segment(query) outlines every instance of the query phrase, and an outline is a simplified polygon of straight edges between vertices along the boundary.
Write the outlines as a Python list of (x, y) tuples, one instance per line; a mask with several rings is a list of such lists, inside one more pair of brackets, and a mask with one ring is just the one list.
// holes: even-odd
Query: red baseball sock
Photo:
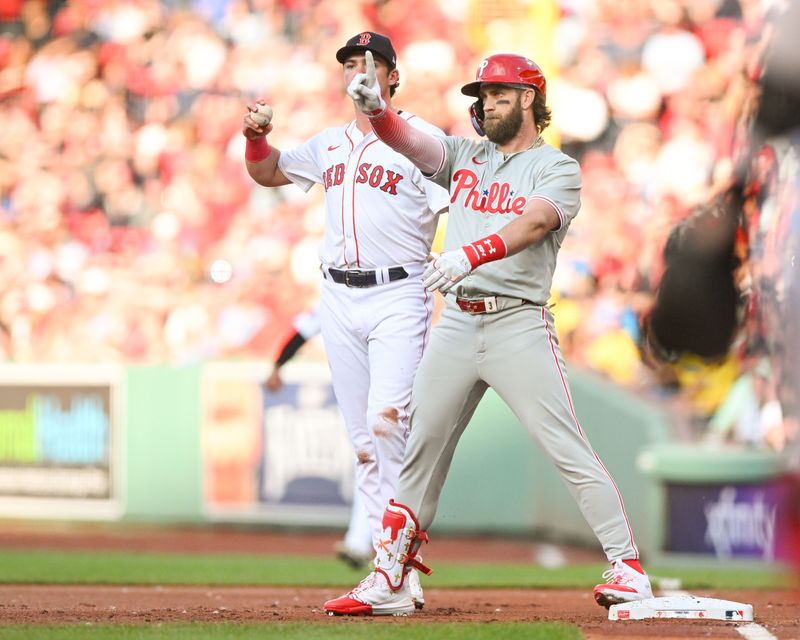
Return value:
[(640, 564), (639, 559), (626, 559), (622, 561), (627, 565), (635, 570), (643, 575), (645, 573)]

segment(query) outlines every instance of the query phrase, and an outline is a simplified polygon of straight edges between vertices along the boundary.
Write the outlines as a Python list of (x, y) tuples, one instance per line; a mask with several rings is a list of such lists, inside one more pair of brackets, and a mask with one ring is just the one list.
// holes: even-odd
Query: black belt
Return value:
[[(330, 268), (326, 268), (325, 270), (334, 282), (352, 287), (364, 288), (386, 283), (383, 278), (382, 270), (349, 269), (345, 270)], [(407, 278), (409, 274), (402, 266), (389, 267), (385, 272), (388, 274), (388, 282), (391, 282)]]

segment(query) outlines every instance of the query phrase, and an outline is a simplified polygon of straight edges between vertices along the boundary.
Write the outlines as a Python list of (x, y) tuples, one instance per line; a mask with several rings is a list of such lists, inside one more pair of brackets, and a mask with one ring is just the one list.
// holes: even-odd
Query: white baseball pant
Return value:
[(430, 332), (433, 298), (421, 285), (422, 266), (406, 266), (409, 278), (365, 288), (350, 287), (326, 279), (323, 283), (320, 304), (321, 331), (330, 368), (333, 388), (356, 454), (356, 485), (362, 491), (375, 545), (381, 532), (381, 522), (386, 503), (395, 495), (408, 433), (408, 421), (413, 380)]

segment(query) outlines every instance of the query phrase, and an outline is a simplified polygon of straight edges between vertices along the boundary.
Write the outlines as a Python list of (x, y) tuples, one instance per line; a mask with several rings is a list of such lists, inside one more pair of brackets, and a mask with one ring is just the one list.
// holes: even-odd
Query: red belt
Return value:
[(499, 299), (495, 296), (473, 299), (457, 297), (456, 303), (462, 311), (472, 314), (476, 314), (495, 313), (501, 310), (501, 308), (507, 308), (524, 305), (534, 305), (531, 301), (525, 299), (509, 298), (503, 298)]

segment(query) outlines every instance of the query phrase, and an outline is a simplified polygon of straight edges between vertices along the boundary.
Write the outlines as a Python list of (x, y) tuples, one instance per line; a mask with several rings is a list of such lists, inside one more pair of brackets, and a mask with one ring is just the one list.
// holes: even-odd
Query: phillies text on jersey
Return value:
[(528, 198), (518, 196), (514, 198), (515, 192), (508, 182), (493, 182), (486, 188), (481, 189), (477, 188), (479, 183), (478, 175), (472, 169), (459, 169), (453, 176), (452, 194), (450, 200), (450, 204), (456, 204), (462, 196), (461, 206), (476, 211), (492, 213), (513, 213), (521, 216), (524, 208)]
[(479, 297), (499, 295), (525, 299), (541, 305), (547, 304), (558, 251), (572, 219), (579, 211), (581, 180), (579, 164), (574, 160), (548, 144), (507, 155), (502, 153), (488, 140), (478, 141), (462, 137), (448, 136), (443, 139), (446, 155), (442, 169), (432, 179), (450, 190), (448, 225), (443, 250), (455, 250), (478, 239), (495, 233), (522, 214), (529, 198), (543, 199), (553, 206), (559, 216), (560, 226), (539, 241), (514, 255), (479, 266), (455, 287), (458, 296)]

